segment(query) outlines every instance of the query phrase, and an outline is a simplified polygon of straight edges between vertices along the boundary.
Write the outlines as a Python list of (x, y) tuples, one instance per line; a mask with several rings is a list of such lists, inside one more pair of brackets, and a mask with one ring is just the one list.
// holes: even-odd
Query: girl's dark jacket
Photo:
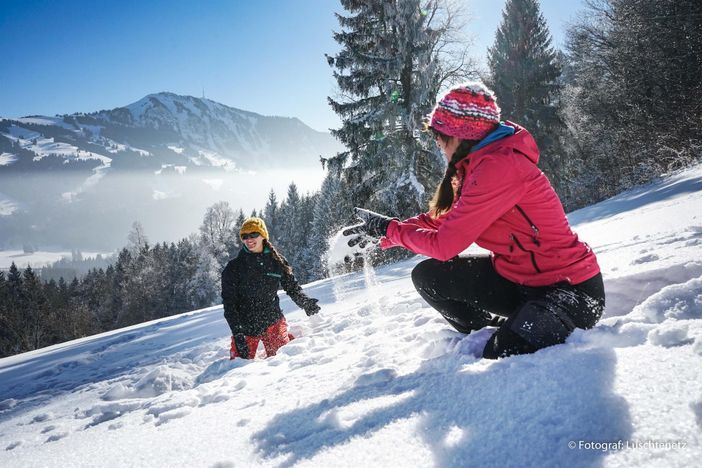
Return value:
[(261, 336), (267, 328), (284, 317), (280, 307), (277, 291), (281, 287), (299, 307), (304, 308), (309, 305), (311, 299), (305, 295), (292, 273), (286, 273), (280, 264), (276, 262), (268, 248), (261, 253), (252, 253), (244, 246), (236, 257), (229, 262), (221, 274), (224, 315), (231, 329), (233, 335), (241, 333), (247, 336)]

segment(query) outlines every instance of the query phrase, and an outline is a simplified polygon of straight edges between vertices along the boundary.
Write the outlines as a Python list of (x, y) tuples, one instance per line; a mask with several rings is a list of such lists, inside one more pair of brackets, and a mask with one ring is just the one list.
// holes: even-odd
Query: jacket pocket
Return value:
[(529, 254), (532, 264), (534, 268), (537, 273), (541, 273), (541, 270), (538, 265), (536, 261), (535, 254), (534, 252), (525, 248), (516, 236), (515, 234), (510, 234), (510, 237), (517, 247), (522, 251)]
[(528, 216), (521, 206), (515, 204), (515, 207), (529, 225), (531, 229), (532, 233), (532, 240), (536, 246), (540, 246), (540, 241), (538, 238), (539, 232), (538, 228)]

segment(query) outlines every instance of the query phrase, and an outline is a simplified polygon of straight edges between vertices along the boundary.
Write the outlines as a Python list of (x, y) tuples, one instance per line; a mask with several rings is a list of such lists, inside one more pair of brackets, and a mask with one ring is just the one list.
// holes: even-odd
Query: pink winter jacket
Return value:
[(528, 131), (515, 124), (507, 122), (516, 132), (476, 150), (457, 164), (457, 172), (462, 181), (461, 194), (449, 212), (437, 219), (427, 213), (402, 221), (392, 220), (380, 245), (384, 249), (397, 246), (443, 261), (453, 258), (474, 243), (492, 252), (492, 260), (497, 273), (515, 283), (530, 286), (543, 286), (565, 281), (571, 284), (578, 284), (596, 275), (600, 270), (594, 252), (571, 229), (560, 201), (547, 178), (537, 166), (539, 152), (535, 141)]

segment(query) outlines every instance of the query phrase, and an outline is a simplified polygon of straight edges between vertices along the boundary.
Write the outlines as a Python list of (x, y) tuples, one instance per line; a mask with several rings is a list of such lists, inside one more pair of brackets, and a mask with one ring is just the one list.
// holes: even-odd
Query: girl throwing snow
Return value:
[(230, 359), (240, 358), (254, 359), (259, 340), (263, 342), (268, 357), (275, 355), (278, 349), (294, 338), (288, 333), (287, 323), (282, 313), (277, 292), (280, 285), (294, 302), (310, 316), (319, 312), (318, 300), (305, 295), (297, 282), (287, 261), (281, 256), (270, 242), (266, 226), (262, 218), (252, 217), (245, 220), (240, 229), (240, 238), (244, 244), (237, 257), (230, 261), (221, 274), (224, 314), (232, 333)]
[[(564, 342), (576, 327), (586, 329), (595, 325), (603, 313), (605, 301), (604, 286), (595, 254), (571, 229), (559, 199), (545, 175), (538, 169), (539, 149), (527, 130), (511, 122), (500, 122), (500, 111), (493, 92), (479, 82), (470, 82), (454, 88), (441, 97), (429, 117), (429, 128), (448, 163), (446, 173), (431, 202), (429, 212), (403, 221), (361, 209), (356, 210), (363, 223), (346, 230), (345, 235), (380, 237), (382, 249), (398, 246), (432, 258), (420, 262), (412, 271), (412, 280), (419, 294), (457, 330), (466, 333), (491, 325), (499, 327), (484, 347), (483, 356), (492, 359), (517, 354), (530, 353), (542, 348)], [(492, 252), (490, 256), (457, 256), (474, 243)], [(458, 181), (457, 189), (452, 188), (452, 180)]]

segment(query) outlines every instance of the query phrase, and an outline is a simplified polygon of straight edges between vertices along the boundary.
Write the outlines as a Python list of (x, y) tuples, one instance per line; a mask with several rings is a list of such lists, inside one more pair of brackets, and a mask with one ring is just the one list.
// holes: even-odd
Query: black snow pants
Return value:
[(449, 323), (459, 332), (466, 333), (491, 325), (500, 326), (488, 341), (483, 352), (483, 357), (493, 359), (510, 355), (531, 353), (548, 346), (563, 343), (576, 327), (586, 329), (593, 327), (601, 317), (605, 304), (605, 294), (601, 273), (575, 286), (565, 282), (543, 287), (531, 287), (519, 285), (501, 277), (495, 270), (489, 256), (458, 257), (446, 262), (430, 259), (421, 262), (412, 270), (412, 279), (415, 287), (423, 299), (440, 312)]

